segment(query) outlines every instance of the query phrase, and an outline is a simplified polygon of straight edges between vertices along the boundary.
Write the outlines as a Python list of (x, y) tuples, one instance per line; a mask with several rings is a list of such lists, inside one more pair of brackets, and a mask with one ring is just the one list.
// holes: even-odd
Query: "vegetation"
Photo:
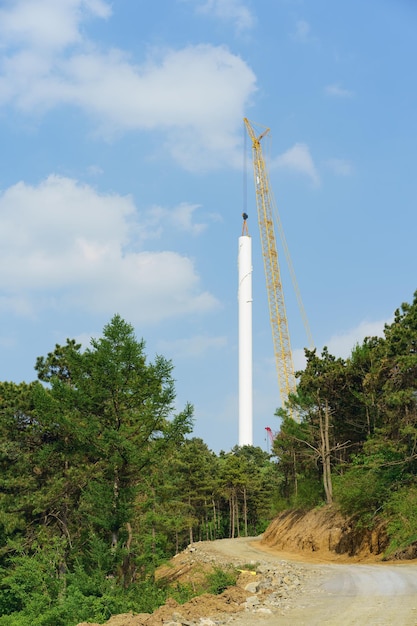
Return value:
[[(175, 396), (171, 363), (159, 355), (152, 364), (146, 360), (144, 343), (136, 339), (132, 327), (116, 315), (85, 351), (73, 339), (36, 361), (38, 381), (28, 384), (0, 383), (0, 626), (77, 624), (81, 620), (105, 621), (112, 613), (131, 611), (149, 612), (164, 602), (167, 592), (154, 582), (154, 568), (193, 541), (261, 532), (274, 514), (270, 495), (276, 469), (268, 454), (257, 448), (238, 448), (217, 458), (200, 439), (188, 438), (192, 430), (192, 405), (175, 415), (173, 411)], [(227, 583), (227, 575), (217, 571), (210, 585), (219, 589)], [(187, 597), (185, 589), (177, 589), (176, 595)]]
[(383, 338), (366, 338), (362, 344), (355, 346), (349, 359), (334, 358), (325, 348), (320, 356), (313, 350), (306, 350), (307, 364), (305, 370), (297, 374), (299, 379), (297, 392), (289, 401), (300, 418), (300, 423), (295, 423), (282, 413), (282, 426), (274, 442), (274, 450), (282, 478), (280, 485), (281, 508), (313, 505), (336, 502), (345, 514), (356, 516), (358, 523), (372, 526), (377, 517), (386, 521), (391, 539), (390, 551), (401, 549), (417, 541), (416, 495), (417, 481), (417, 291), (412, 305), (405, 303), (396, 311), (392, 324), (386, 325)]
[[(159, 355), (154, 362), (147, 362), (144, 342), (136, 339), (132, 327), (116, 315), (104, 329), (102, 337), (83, 350), (73, 339), (36, 361), (38, 380), (31, 383), (0, 382), (0, 626), (61, 626), (70, 626), (84, 620), (103, 622), (116, 612), (150, 612), (165, 601), (168, 590), (155, 582), (154, 569), (192, 541), (260, 534), (280, 509), (312, 507), (333, 502), (361, 524), (372, 525), (377, 518), (385, 520), (391, 538), (390, 553), (417, 543), (417, 291), (412, 304), (403, 304), (381, 338), (371, 337), (355, 347), (348, 359), (335, 358), (325, 348), (319, 356), (315, 350), (306, 350), (307, 363), (290, 403), (300, 420), (294, 421), (280, 408), (281, 427), (274, 440), (273, 456), (251, 445), (215, 455), (200, 438), (192, 438), (193, 408), (187, 404), (181, 412), (174, 414), (175, 393), (171, 363)], [(230, 583), (230, 574), (215, 570), (208, 584), (218, 592)], [(169, 592), (186, 601), (192, 590), (179, 587)]]
[(207, 575), (208, 587), (208, 592), (217, 595), (221, 594), (227, 587), (235, 585), (238, 577), (238, 573), (236, 569), (231, 570), (227, 570), (216, 567), (212, 573)]

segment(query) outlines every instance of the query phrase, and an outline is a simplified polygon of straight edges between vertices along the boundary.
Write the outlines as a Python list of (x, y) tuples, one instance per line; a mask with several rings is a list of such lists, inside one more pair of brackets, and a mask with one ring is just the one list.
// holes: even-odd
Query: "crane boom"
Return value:
[(258, 219), (267, 290), (274, 351), (280, 393), (283, 407), (289, 395), (296, 391), (296, 385), (288, 325), (277, 251), (276, 241), (273, 218), (273, 199), (267, 170), (262, 152), (261, 141), (269, 131), (268, 128), (258, 136), (248, 119), (244, 117), (244, 122), (248, 133), (252, 141), (252, 150)]

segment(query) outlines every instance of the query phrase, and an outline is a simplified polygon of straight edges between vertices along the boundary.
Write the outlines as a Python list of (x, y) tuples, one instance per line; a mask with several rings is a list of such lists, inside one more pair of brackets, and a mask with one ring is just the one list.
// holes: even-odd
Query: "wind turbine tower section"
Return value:
[(242, 234), (239, 238), (238, 245), (238, 313), (239, 357), (239, 446), (253, 445), (253, 385), (252, 362), (252, 270), (252, 241), (249, 235), (246, 221), (248, 216), (243, 212), (243, 223)]

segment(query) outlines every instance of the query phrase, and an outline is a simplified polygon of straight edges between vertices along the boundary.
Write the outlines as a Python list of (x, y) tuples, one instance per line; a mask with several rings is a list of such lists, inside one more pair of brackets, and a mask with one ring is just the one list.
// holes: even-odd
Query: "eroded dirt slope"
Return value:
[(298, 511), (286, 511), (279, 515), (270, 525), (264, 533), (261, 545), (278, 550), (302, 555), (303, 559), (307, 556), (315, 555), (320, 559), (341, 561), (345, 557), (349, 557), (349, 560), (380, 560), (388, 544), (388, 539), (385, 529), (382, 525), (371, 531), (365, 528), (361, 529), (356, 529), (351, 519), (344, 518), (336, 509), (330, 506), (323, 507), (306, 512)]

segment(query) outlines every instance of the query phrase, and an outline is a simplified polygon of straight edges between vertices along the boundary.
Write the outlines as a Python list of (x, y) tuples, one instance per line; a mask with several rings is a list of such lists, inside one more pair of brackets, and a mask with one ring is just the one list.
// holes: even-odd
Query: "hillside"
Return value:
[[(217, 567), (226, 568), (231, 565), (242, 570), (235, 585), (218, 596), (205, 594), (180, 606), (172, 599), (152, 614), (134, 615), (130, 614), (114, 616), (107, 622), (106, 626), (159, 626), (166, 623), (178, 625), (185, 624), (190, 625), (197, 624), (201, 618), (206, 618), (205, 625), (229, 623), (232, 618), (235, 624), (252, 623), (277, 613), (283, 614), (302, 605), (302, 595), (311, 588), (312, 582), (320, 580), (320, 564), (338, 563), (343, 564), (375, 563), (382, 560), (383, 550), (387, 543), (386, 535), (383, 528), (371, 532), (354, 530), (352, 523), (329, 506), (307, 512), (293, 511), (284, 512), (273, 521), (260, 539), (228, 539), (212, 542), (197, 542), (172, 559), (170, 563), (157, 571), (158, 578), (167, 580), (171, 583), (198, 584), (207, 573)], [(88, 626), (84, 623), (77, 626)]]
[[(275, 434), (271, 453), (249, 445), (214, 454), (203, 440), (191, 436), (194, 421), (192, 404), (174, 414), (175, 387), (171, 363), (162, 357), (150, 363), (132, 327), (117, 314), (104, 328), (102, 336), (86, 350), (73, 339), (37, 360), (38, 381), (27, 383), (0, 383), (1, 491), (0, 626), (66, 626), (83, 621), (103, 622), (112, 615), (127, 611), (151, 614), (171, 596), (184, 603), (195, 591), (181, 588), (176, 595), (168, 587), (155, 584), (155, 571), (174, 554), (199, 541), (254, 536), (264, 532), (264, 550), (290, 555), (287, 560), (331, 561), (415, 557), (417, 537), (417, 291), (412, 305), (403, 304), (382, 337), (369, 338), (346, 359), (333, 357), (325, 347), (319, 356), (315, 350), (306, 350), (306, 368), (300, 373), (297, 394), (290, 396), (299, 421), (280, 411), (280, 429)], [(314, 514), (284, 513), (269, 524), (278, 510), (308, 511), (316, 508)], [(347, 518), (341, 518), (331, 507), (332, 502)]]
[(346, 557), (355, 561), (368, 560), (381, 560), (384, 551), (389, 543), (383, 524), (371, 530), (356, 527), (352, 519), (343, 517), (336, 508), (329, 506), (324, 507), (304, 512), (296, 510), (283, 512), (273, 520), (263, 535), (261, 545), (278, 551), (282, 551), (301, 556), (303, 560), (316, 556), (318, 560), (342, 560)]

